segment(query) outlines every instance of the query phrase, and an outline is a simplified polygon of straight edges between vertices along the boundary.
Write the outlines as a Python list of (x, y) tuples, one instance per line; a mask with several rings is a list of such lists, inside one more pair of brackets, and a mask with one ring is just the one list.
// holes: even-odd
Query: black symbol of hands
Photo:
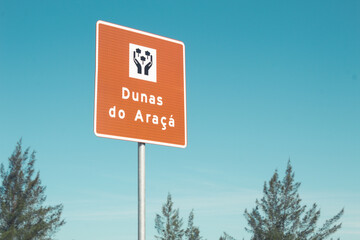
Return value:
[(145, 65), (144, 71), (145, 75), (148, 75), (149, 70), (151, 67), (153, 63), (152, 54), (150, 57), (150, 62)]
[(141, 65), (137, 59), (136, 58), (136, 53), (134, 50), (133, 55), (133, 60), (137, 67), (137, 73), (140, 74), (142, 73), (142, 70)]

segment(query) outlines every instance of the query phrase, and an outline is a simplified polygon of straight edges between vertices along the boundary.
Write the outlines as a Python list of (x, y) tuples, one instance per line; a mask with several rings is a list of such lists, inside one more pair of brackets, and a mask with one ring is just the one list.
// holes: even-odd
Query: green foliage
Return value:
[(184, 229), (183, 231), (182, 226), (183, 222), (179, 215), (179, 209), (175, 209), (173, 208), (173, 204), (170, 193), (169, 193), (167, 197), (167, 201), (162, 207), (162, 215), (161, 217), (158, 213), (156, 216), (155, 223), (155, 227), (159, 235), (160, 236), (155, 236), (156, 239), (163, 240), (181, 240), (184, 234)]
[(251, 212), (245, 211), (245, 216), (249, 226), (246, 230), (252, 234), (252, 240), (261, 240), (265, 239), (272, 240), (321, 240), (327, 238), (341, 228), (341, 224), (336, 224), (344, 213), (343, 209), (331, 219), (327, 220), (321, 228), (317, 229), (316, 225), (320, 215), (320, 211), (315, 203), (309, 210), (306, 210), (306, 205), (301, 205), (301, 200), (298, 193), (298, 189), (301, 183), (294, 182), (294, 174), (289, 160), (284, 179), (280, 181), (276, 170), (268, 184), (265, 182), (263, 191), (264, 195), (260, 201), (256, 199), (256, 206)]
[(170, 192), (167, 197), (167, 201), (162, 207), (162, 215), (157, 214), (155, 220), (155, 227), (157, 231), (158, 235), (155, 236), (156, 239), (163, 240), (182, 240), (184, 236), (186, 240), (201, 240), (203, 239), (200, 235), (199, 227), (194, 226), (193, 222), (194, 216), (193, 210), (191, 211), (188, 219), (188, 226), (186, 230), (182, 229), (183, 221), (181, 217), (180, 219), (179, 213), (179, 209), (174, 209), (172, 200)]
[(222, 236), (221, 236), (219, 240), (234, 240), (236, 239), (226, 233), (225, 231)]
[(200, 232), (199, 227), (194, 226), (193, 222), (194, 216), (193, 210), (192, 210), (189, 215), (188, 222), (188, 226), (185, 232), (185, 239), (188, 240), (199, 240), (204, 239), (200, 236)]
[(4, 165), (1, 163), (0, 175), (2, 182), (0, 189), (0, 240), (48, 240), (52, 239), (52, 235), (65, 223), (61, 218), (63, 205), (49, 206), (42, 206), (46, 198), (45, 193), (45, 187), (41, 183), (39, 172), (35, 173), (34, 167), (35, 159), (35, 152), (29, 153), (29, 148), (23, 152), (20, 140), (9, 160), (8, 170), (6, 171)]

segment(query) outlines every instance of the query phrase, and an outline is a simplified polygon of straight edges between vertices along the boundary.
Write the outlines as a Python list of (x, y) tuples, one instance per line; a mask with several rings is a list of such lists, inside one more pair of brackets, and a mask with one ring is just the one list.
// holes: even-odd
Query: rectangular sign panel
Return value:
[(186, 94), (185, 65), (185, 47), (182, 42), (153, 34), (98, 20), (96, 32), (96, 58), (95, 91), (94, 130), (96, 136), (110, 138), (185, 148), (187, 143)]

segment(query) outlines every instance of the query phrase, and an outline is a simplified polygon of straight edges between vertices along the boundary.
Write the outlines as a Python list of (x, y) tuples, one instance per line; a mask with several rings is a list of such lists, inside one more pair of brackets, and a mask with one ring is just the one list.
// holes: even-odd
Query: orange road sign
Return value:
[(185, 63), (185, 47), (183, 42), (176, 40), (114, 24), (98, 20), (96, 31), (96, 59), (94, 129), (95, 135), (101, 137), (148, 143), (185, 148), (187, 143), (186, 94)]

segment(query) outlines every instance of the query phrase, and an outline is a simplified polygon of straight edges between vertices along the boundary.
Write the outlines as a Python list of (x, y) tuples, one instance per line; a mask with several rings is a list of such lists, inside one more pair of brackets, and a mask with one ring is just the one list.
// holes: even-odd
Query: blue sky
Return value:
[(147, 239), (154, 239), (154, 219), (169, 192), (185, 221), (192, 208), (195, 212), (195, 222), (206, 239), (218, 239), (224, 230), (238, 239), (248, 239), (243, 211), (254, 207), (255, 199), (261, 198), (263, 183), (278, 169), (282, 177), (289, 157), (295, 170), (296, 180), (301, 182), (300, 194), (305, 204), (319, 203), (322, 213), (321, 221), (334, 215), (344, 206), (343, 228), (335, 235), (350, 240), (360, 239), (360, 43), (360, 1), (355, 1), (141, 1), (36, 1), (0, 0), (0, 157), (2, 164), (6, 162), (19, 138), (23, 137), (23, 144), (37, 150), (36, 169), (40, 170), (42, 181), (46, 185), (49, 204), (63, 203), (66, 224), (55, 237), (60, 240), (137, 239), (137, 143), (98, 138), (93, 133), (95, 58), (95, 26), (98, 19), (180, 40), (186, 44), (186, 57), (188, 126), (188, 145), (186, 149), (173, 148), (147, 144), (146, 152)]

